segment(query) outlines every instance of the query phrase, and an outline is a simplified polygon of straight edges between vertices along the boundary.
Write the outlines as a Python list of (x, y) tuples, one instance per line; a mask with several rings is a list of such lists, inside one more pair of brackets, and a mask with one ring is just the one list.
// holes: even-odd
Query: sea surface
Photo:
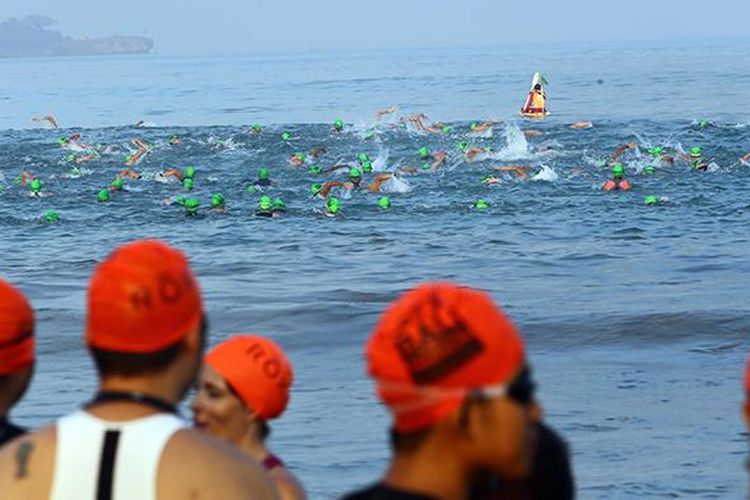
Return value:
[[(547, 419), (571, 444), (579, 498), (742, 498), (746, 493), (747, 436), (740, 416), (744, 365), (750, 343), (750, 167), (738, 159), (750, 150), (750, 39), (490, 47), (190, 58), (159, 56), (0, 60), (0, 274), (26, 291), (37, 311), (38, 365), (33, 385), (13, 417), (35, 427), (77, 408), (94, 390), (93, 368), (82, 347), (86, 285), (93, 268), (118, 244), (140, 237), (159, 237), (187, 251), (198, 274), (210, 318), (212, 345), (236, 331), (269, 335), (283, 346), (296, 367), (291, 407), (273, 426), (272, 447), (299, 475), (313, 498), (329, 498), (377, 479), (386, 465), (388, 416), (377, 402), (364, 366), (363, 345), (384, 307), (406, 289), (424, 280), (451, 280), (488, 290), (517, 323), (525, 338)], [(370, 155), (378, 172), (414, 166), (418, 175), (399, 174), (383, 186), (394, 207), (379, 211), (376, 194), (338, 192), (343, 208), (336, 218), (323, 215), (324, 202), (310, 196), (310, 183), (346, 179), (345, 170), (325, 175), (309, 174), (309, 166), (355, 162), (360, 151)], [(153, 148), (134, 168), (142, 174), (104, 204), (95, 197), (123, 167), (137, 136)], [(551, 116), (538, 123), (518, 118), (534, 70), (547, 77)], [(604, 193), (599, 187), (609, 176), (608, 156), (625, 143), (637, 144), (621, 157), (633, 191)], [(418, 111), (451, 127), (447, 134), (428, 134), (399, 123), (399, 118)], [(288, 211), (277, 220), (252, 216), (261, 193), (284, 198)], [(87, 151), (59, 146), (57, 139), (78, 132), (98, 156), (69, 170)], [(194, 191), (160, 178), (160, 171), (196, 167)], [(448, 162), (433, 174), (423, 172), (417, 150), (447, 151)], [(681, 156), (692, 146), (701, 146), (710, 171), (696, 172)], [(43, 197), (34, 197), (16, 179), (26, 169), (41, 179)], [(328, 152), (296, 169), (288, 165), (290, 155), (319, 147)], [(204, 205), (197, 217), (187, 217), (175, 201), (180, 196), (195, 196)], [(261, 167), (269, 168), (274, 185), (260, 193), (247, 191)], [(493, 149), (469, 162), (457, 146), (462, 142)], [(652, 160), (647, 150), (660, 145), (679, 160), (672, 165)], [(228, 211), (216, 214), (204, 206), (217, 191), (226, 196)], [(51, 130), (30, 118), (53, 112), (63, 130)], [(489, 133), (470, 134), (471, 121), (498, 120)], [(527, 178), (492, 168), (528, 164)], [(375, 111), (393, 104), (400, 111), (377, 122)], [(594, 127), (577, 131), (567, 126), (574, 121), (592, 121)], [(330, 131), (337, 116), (348, 122), (342, 134)], [(60, 213), (56, 224), (40, 220), (49, 209)], [(480, 181), (492, 172), (504, 182), (489, 186)], [(244, 133), (255, 121), (264, 127), (260, 134)], [(658, 206), (643, 205), (646, 195), (658, 196)], [(480, 197), (490, 204), (486, 210), (472, 208)]]

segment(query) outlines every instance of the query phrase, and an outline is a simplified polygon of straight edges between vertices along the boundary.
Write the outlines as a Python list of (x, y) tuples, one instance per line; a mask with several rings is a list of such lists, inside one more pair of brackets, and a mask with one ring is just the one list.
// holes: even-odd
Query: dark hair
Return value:
[(431, 432), (432, 428), (407, 433), (399, 432), (394, 428), (390, 428), (390, 442), (393, 450), (398, 453), (412, 453), (421, 447)]
[[(156, 374), (164, 371), (178, 358), (185, 346), (185, 340), (183, 339), (160, 350), (147, 353), (127, 353), (107, 350), (91, 347), (90, 351), (99, 374), (103, 377), (112, 376), (133, 377)], [(205, 317), (201, 320), (200, 335), (200, 351), (203, 352), (206, 340), (207, 322)]]
[[(258, 430), (259, 437), (261, 441), (265, 441), (269, 437), (271, 433), (271, 428), (265, 420), (258, 418), (259, 427)], [(225, 382), (231, 393), (234, 396), (244, 404), (245, 404), (237, 391), (229, 381), (225, 380)]]

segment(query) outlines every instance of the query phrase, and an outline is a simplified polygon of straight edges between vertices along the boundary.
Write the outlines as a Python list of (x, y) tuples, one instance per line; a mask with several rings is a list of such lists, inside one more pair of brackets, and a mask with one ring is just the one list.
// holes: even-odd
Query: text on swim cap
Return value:
[(166, 271), (159, 274), (154, 283), (153, 287), (142, 286), (131, 292), (130, 299), (131, 303), (135, 309), (148, 308), (150, 309), (154, 307), (154, 299), (158, 299), (158, 301), (168, 305), (172, 305), (180, 301), (184, 294), (188, 291), (192, 291), (195, 287), (195, 283), (193, 278), (189, 271), (185, 271), (182, 275), (176, 275)]
[(396, 339), (396, 347), (402, 358), (409, 368), (414, 382), (422, 384), (431, 383), (446, 377), (459, 369), (483, 351), (483, 345), (471, 332), (461, 316), (454, 308), (443, 305), (435, 293), (429, 302), (422, 302), (399, 326), (399, 334)]
[(276, 380), (279, 387), (284, 388), (288, 386), (290, 382), (285, 377), (281, 377), (282, 371), (282, 364), (274, 357), (269, 355), (269, 354), (260, 343), (255, 342), (245, 349), (245, 353), (255, 362), (259, 364), (265, 376), (272, 380)]

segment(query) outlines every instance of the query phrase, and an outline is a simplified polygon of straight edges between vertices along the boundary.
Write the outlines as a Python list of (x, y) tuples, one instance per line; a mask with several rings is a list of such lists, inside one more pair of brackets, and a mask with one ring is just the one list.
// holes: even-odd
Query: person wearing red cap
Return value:
[(444, 499), (459, 500), (469, 497), (477, 473), (488, 472), (507, 480), (526, 478), (530, 472), (534, 436), (533, 429), (540, 416), (540, 410), (533, 400), (533, 386), (526, 363), (523, 341), (510, 321), (483, 292), (449, 283), (428, 283), (411, 290), (390, 306), (380, 319), (366, 347), (369, 374), (374, 378), (379, 396), (394, 417), (391, 438), (394, 454), (383, 479), (373, 486), (345, 497), (349, 500), (386, 499)]
[(32, 376), (34, 361), (34, 317), (32, 309), (28, 301), (21, 292), (0, 278), (0, 446), (27, 431), (9, 422), (8, 417), (10, 410), (21, 398), (26, 391)]
[(293, 376), (293, 368), (281, 348), (271, 340), (260, 336), (237, 335), (216, 346), (206, 357), (199, 379), (197, 392), (192, 403), (193, 417), (195, 426), (238, 447), (241, 451), (263, 465), (272, 477), (283, 500), (299, 500), (307, 498), (300, 483), (286, 467), (283, 462), (267, 448), (266, 439), (270, 433), (268, 421), (282, 415), (288, 403)]
[(4, 499), (137, 499), (141, 500), (201, 498), (242, 499), (277, 499), (275, 488), (267, 475), (257, 464), (222, 442), (186, 426), (176, 414), (176, 406), (194, 382), (201, 363), (206, 326), (199, 288), (185, 255), (157, 240), (144, 240), (121, 246), (97, 267), (90, 282), (85, 340), (98, 373), (98, 394), (80, 410), (61, 419), (55, 424), (16, 440), (0, 452), (0, 490)]

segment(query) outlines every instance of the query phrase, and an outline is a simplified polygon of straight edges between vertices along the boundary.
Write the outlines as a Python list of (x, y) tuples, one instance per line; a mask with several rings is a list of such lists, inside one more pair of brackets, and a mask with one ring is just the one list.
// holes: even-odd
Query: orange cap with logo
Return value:
[(203, 312), (200, 291), (187, 259), (183, 253), (158, 240), (140, 240), (119, 247), (102, 263), (96, 268), (89, 285), (86, 339), (88, 346), (103, 350), (127, 353), (148, 353), (163, 349), (180, 341), (202, 320)]
[(0, 375), (9, 375), (17, 372), (29, 366), (34, 361), (34, 315), (31, 307), (25, 296), (17, 289), (0, 278)]
[(406, 293), (389, 307), (379, 321), (366, 347), (370, 375), (375, 379), (379, 396), (393, 413), (396, 431), (407, 433), (425, 429), (449, 416), (464, 400), (467, 390), (503, 383), (516, 374), (524, 364), (524, 344), (512, 323), (494, 304), (491, 298), (483, 292), (449, 283), (426, 283)]
[(280, 416), (288, 404), (293, 376), (292, 366), (280, 347), (270, 339), (252, 335), (238, 335), (218, 344), (206, 357), (205, 362), (219, 373), (234, 390), (251, 410), (264, 420), (269, 420)]

